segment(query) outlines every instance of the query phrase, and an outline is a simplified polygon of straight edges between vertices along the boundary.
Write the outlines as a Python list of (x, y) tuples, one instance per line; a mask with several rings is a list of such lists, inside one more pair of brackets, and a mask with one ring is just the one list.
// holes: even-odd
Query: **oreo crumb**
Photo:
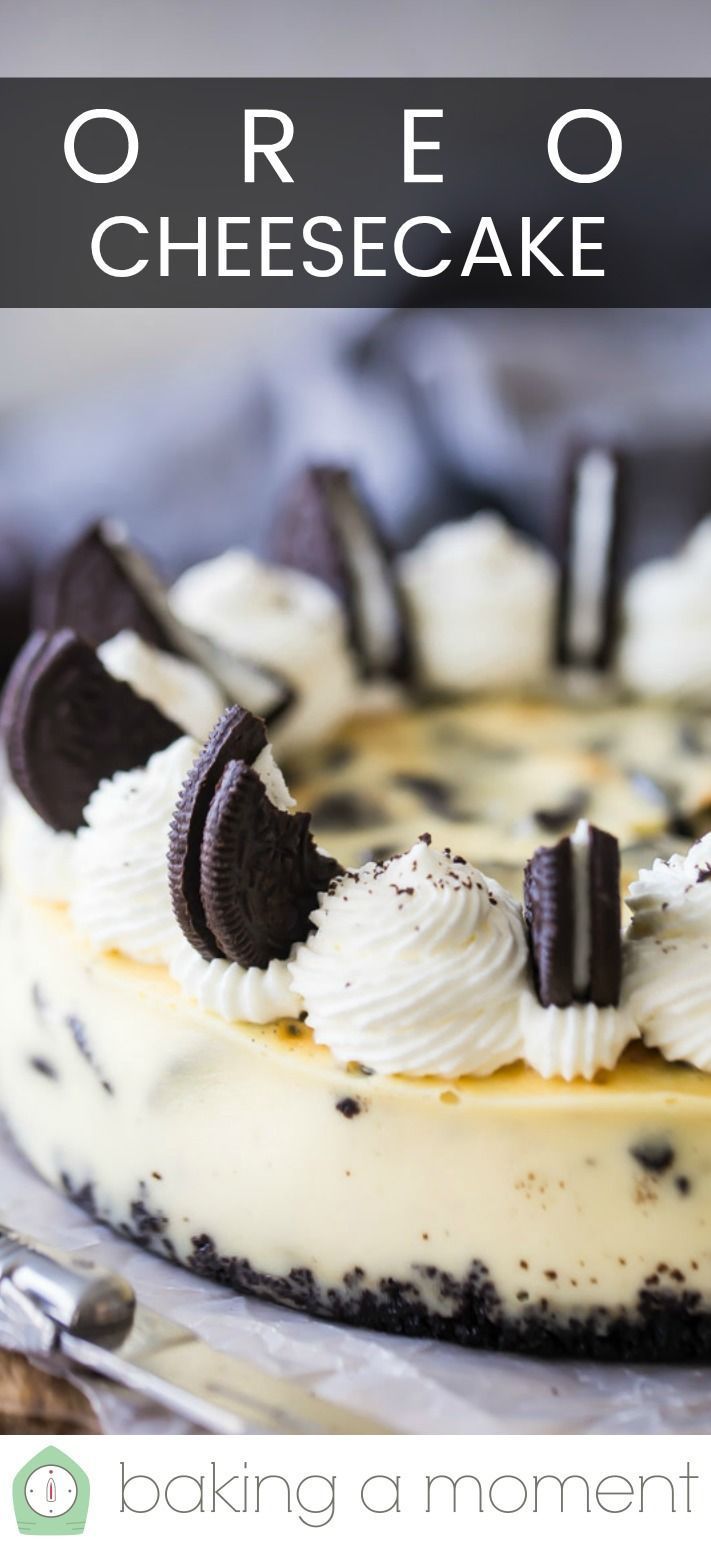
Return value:
[(561, 805), (557, 807), (536, 809), (533, 813), (533, 821), (542, 829), (553, 833), (563, 831), (577, 822), (578, 818), (584, 815), (588, 807), (589, 798), (589, 792), (579, 788), (571, 794)]
[(59, 1074), (55, 1066), (48, 1060), (41, 1056), (32, 1056), (29, 1062), (30, 1066), (39, 1074), (53, 1081), (58, 1081)]
[(372, 863), (382, 864), (397, 856), (399, 852), (399, 845), (390, 842), (375, 843), (363, 850), (359, 857), (359, 865), (364, 865)]
[(81, 1019), (70, 1014), (66, 1019), (66, 1024), (80, 1052), (96, 1075), (103, 1090), (109, 1095), (114, 1095), (114, 1089), (112, 1084), (104, 1075), (97, 1063), (90, 1043), (85, 1025)]
[(685, 1175), (678, 1175), (675, 1180), (675, 1186), (679, 1194), (685, 1197), (689, 1195), (691, 1191), (691, 1180)]
[(344, 1097), (336, 1103), (336, 1109), (347, 1119), (352, 1119), (361, 1113), (361, 1104), (355, 1099), (351, 1097)]
[(669, 1142), (657, 1140), (640, 1141), (640, 1143), (630, 1148), (630, 1154), (646, 1171), (655, 1174), (661, 1174), (667, 1171), (672, 1165), (675, 1159), (675, 1153)]
[(42, 1019), (45, 1016), (48, 1009), (48, 1001), (39, 983), (35, 981), (31, 988), (31, 999), (33, 1006), (37, 1013)]
[(317, 802), (312, 814), (312, 825), (315, 830), (357, 830), (369, 827), (376, 827), (387, 821), (387, 816), (383, 809), (373, 800), (351, 791), (334, 792)]

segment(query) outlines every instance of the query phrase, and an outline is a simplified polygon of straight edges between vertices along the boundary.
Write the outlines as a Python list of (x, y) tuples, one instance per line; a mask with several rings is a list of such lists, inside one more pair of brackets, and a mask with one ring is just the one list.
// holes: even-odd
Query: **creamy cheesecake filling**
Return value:
[[(115, 1225), (162, 1253), (242, 1287), (349, 1318), (349, 1292), (358, 1312), (386, 1325), (451, 1321), (460, 1339), (477, 1339), (476, 1313), (494, 1315), (494, 1336), (483, 1326), (483, 1340), (516, 1345), (516, 1326), (546, 1325), (564, 1348), (576, 1344), (570, 1324), (589, 1324), (600, 1337), (624, 1315), (636, 1324), (646, 1303), (692, 1291), (702, 1311), (711, 1301), (711, 1166), (708, 1150), (711, 1077), (672, 1065), (636, 1047), (602, 1083), (544, 1081), (518, 1064), (487, 1078), (450, 1083), (344, 1072), (298, 1022), (260, 1028), (226, 1023), (179, 997), (169, 975), (90, 948), (76, 936), (65, 912), (30, 903), (13, 887), (2, 897), (0, 973), (8, 996), (0, 1075), (4, 1111), (23, 1150), (42, 1173)], [(388, 1282), (406, 1289), (402, 1311), (386, 1309)]]
[(304, 753), (292, 778), (300, 806), (312, 812), (314, 828), (323, 847), (349, 867), (405, 851), (420, 834), (430, 831), (436, 848), (450, 847), (515, 893), (520, 889), (521, 867), (539, 845), (552, 842), (584, 815), (590, 824), (612, 831), (620, 840), (625, 884), (657, 852), (667, 852), (679, 816), (699, 817), (698, 833), (705, 831), (703, 817), (710, 802), (711, 716), (681, 714), (662, 704), (596, 702), (583, 707), (550, 698), (485, 697), (351, 721), (333, 741), (311, 757)]

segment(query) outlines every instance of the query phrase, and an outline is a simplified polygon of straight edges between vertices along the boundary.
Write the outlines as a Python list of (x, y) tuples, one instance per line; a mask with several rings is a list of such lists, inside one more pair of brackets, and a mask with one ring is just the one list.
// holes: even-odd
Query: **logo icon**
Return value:
[(89, 1507), (90, 1489), (89, 1479), (81, 1467), (61, 1450), (51, 1444), (28, 1462), (15, 1476), (13, 1484), (13, 1503), (19, 1533), (32, 1535), (79, 1534), (83, 1532)]

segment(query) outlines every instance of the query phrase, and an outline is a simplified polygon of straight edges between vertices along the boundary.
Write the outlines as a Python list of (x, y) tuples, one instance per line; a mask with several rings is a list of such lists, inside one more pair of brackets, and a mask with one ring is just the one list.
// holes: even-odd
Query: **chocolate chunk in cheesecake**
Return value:
[(343, 868), (317, 849), (310, 832), (310, 817), (306, 812), (293, 814), (274, 805), (253, 765), (268, 742), (264, 723), (237, 707), (225, 714), (200, 756), (182, 790), (171, 828), (168, 866), (173, 909), (184, 936), (206, 961), (222, 957), (245, 966), (266, 967), (273, 957), (286, 957), (294, 944), (308, 933), (309, 917), (319, 894)]
[(6, 685), (0, 718), (10, 772), (18, 789), (40, 817), (54, 830), (75, 832), (81, 825), (86, 804), (101, 780), (146, 764), (150, 756), (172, 744), (185, 732), (149, 701), (137, 695), (128, 684), (114, 679), (103, 666), (94, 649), (66, 628), (55, 633), (35, 632), (16, 662)]
[(566, 480), (557, 547), (561, 568), (556, 635), (556, 654), (558, 665), (600, 672), (609, 667), (614, 652), (618, 612), (620, 540), (624, 515), (624, 461), (619, 453), (603, 446), (592, 446), (577, 453), (571, 461)]
[(271, 537), (271, 555), (273, 562), (308, 573), (329, 587), (341, 601), (347, 617), (352, 645), (365, 674), (407, 675), (410, 668), (410, 645), (403, 602), (394, 574), (390, 552), (386, 540), (348, 472), (338, 468), (314, 467), (301, 474), (290, 487)]
[(527, 864), (524, 879), (524, 909), (531, 950), (535, 986), (541, 1005), (565, 1007), (575, 1002), (590, 1002), (602, 1008), (619, 1003), (622, 969), (622, 953), (619, 884), (619, 847), (615, 837), (581, 821), (573, 834), (551, 847), (540, 847)]
[(91, 525), (55, 562), (38, 584), (35, 603), (35, 625), (49, 632), (69, 627), (96, 648), (124, 630), (131, 630), (150, 645), (200, 666), (224, 690), (226, 703), (238, 701), (274, 722), (288, 711), (294, 700), (293, 690), (280, 675), (226, 649), (182, 623), (171, 608), (165, 587), (146, 557), (130, 545), (122, 525), (103, 519)]

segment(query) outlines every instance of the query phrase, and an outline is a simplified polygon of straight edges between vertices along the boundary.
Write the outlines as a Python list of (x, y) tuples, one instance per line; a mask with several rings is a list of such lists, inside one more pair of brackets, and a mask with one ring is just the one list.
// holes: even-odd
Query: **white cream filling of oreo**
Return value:
[(570, 578), (567, 627), (569, 644), (574, 659), (585, 661), (595, 654), (600, 645), (606, 584), (610, 563), (618, 474), (616, 462), (610, 453), (602, 449), (592, 449), (583, 455), (575, 471), (571, 526)]
[(570, 839), (572, 859), (573, 917), (573, 993), (576, 1000), (586, 999), (591, 977), (592, 939), (590, 892), (590, 848), (591, 842), (590, 827), (587, 821), (580, 819)]
[(349, 491), (339, 498), (336, 508), (336, 522), (345, 545), (353, 578), (353, 606), (367, 654), (377, 668), (387, 666), (397, 651), (398, 619), (385, 563), (372, 537), (357, 500)]

